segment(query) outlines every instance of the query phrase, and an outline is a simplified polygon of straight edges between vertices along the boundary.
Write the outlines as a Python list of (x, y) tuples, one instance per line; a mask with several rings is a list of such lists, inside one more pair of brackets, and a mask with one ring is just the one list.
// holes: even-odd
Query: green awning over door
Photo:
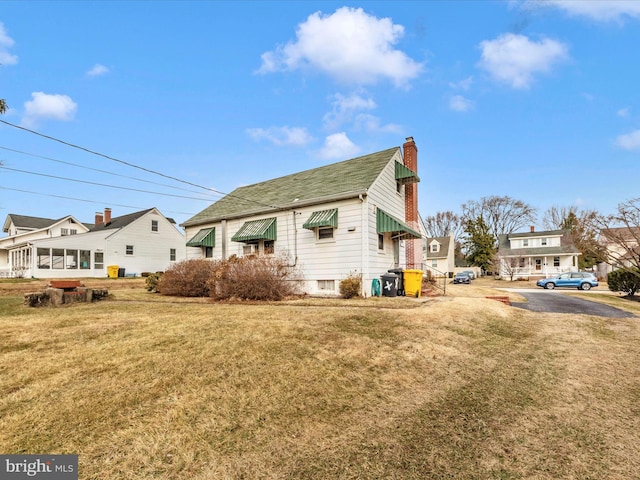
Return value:
[(202, 229), (195, 235), (191, 239), (187, 241), (186, 245), (192, 247), (215, 247), (215, 227), (212, 228)]
[(245, 222), (241, 228), (233, 236), (230, 240), (237, 242), (249, 242), (257, 240), (277, 240), (277, 228), (276, 217)]
[(378, 208), (376, 214), (376, 228), (378, 233), (385, 233), (389, 232), (398, 236), (412, 238), (421, 238), (421, 234), (407, 225), (407, 224)]
[(307, 221), (303, 224), (303, 228), (308, 229), (312, 229), (322, 227), (332, 227), (337, 228), (338, 208), (326, 210), (313, 212)]

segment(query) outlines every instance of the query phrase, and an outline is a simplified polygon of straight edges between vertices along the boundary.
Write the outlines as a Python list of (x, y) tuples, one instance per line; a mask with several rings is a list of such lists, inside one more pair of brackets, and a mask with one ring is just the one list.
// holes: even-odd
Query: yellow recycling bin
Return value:
[(119, 266), (117, 265), (111, 265), (107, 267), (108, 278), (118, 278)]
[(417, 298), (421, 296), (421, 291), (423, 275), (423, 271), (414, 269), (403, 270), (404, 284), (405, 296), (410, 297), (415, 297)]

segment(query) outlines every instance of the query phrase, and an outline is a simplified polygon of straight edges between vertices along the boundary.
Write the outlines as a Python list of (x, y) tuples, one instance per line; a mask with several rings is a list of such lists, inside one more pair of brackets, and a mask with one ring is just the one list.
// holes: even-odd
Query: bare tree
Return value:
[(463, 223), (469, 220), (474, 220), (481, 217), (489, 228), (489, 232), (493, 235), (497, 244), (499, 235), (513, 233), (529, 225), (535, 224), (537, 215), (537, 209), (519, 200), (514, 199), (508, 196), (491, 196), (484, 197), (479, 201), (470, 201), (462, 206), (463, 216)]
[(543, 222), (545, 227), (552, 230), (557, 229), (569, 230), (574, 244), (582, 254), (578, 260), (580, 269), (590, 268), (606, 259), (603, 247), (598, 240), (598, 231), (597, 220), (601, 216), (596, 210), (581, 210), (575, 206), (565, 207), (553, 206), (545, 211)]
[(437, 212), (435, 216), (427, 216), (425, 219), (425, 225), (428, 237), (447, 237), (453, 234), (454, 238), (454, 241), (458, 242), (463, 232), (463, 224), (460, 216), (450, 211), (446, 211), (442, 212)]
[(598, 216), (594, 218), (594, 223), (599, 229), (601, 241), (606, 248), (606, 254), (609, 263), (615, 267), (633, 267), (640, 270), (640, 197), (617, 204), (617, 213), (607, 216)]
[(543, 221), (543, 225), (545, 229), (552, 230), (562, 229), (567, 219), (571, 214), (578, 215), (578, 206), (572, 206), (568, 207), (564, 206), (551, 206), (544, 212)]

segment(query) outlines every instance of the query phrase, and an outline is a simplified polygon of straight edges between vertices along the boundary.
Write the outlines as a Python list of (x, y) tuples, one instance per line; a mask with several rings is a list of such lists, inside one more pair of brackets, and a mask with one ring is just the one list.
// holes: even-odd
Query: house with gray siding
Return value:
[(410, 136), (403, 145), (367, 155), (238, 188), (182, 224), (186, 232), (188, 258), (226, 259), (234, 255), (281, 255), (300, 273), (306, 293), (337, 295), (340, 281), (351, 274), (362, 275), (363, 294), (369, 294), (373, 279), (393, 268), (422, 268), (422, 236), (419, 230), (417, 206), (417, 146)]

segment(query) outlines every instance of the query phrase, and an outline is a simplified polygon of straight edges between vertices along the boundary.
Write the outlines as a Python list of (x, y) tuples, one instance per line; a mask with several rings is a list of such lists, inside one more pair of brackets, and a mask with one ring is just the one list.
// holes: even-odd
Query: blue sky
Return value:
[[(228, 193), (237, 187), (401, 145), (407, 136), (413, 136), (419, 148), (420, 212), (423, 217), (447, 210), (459, 212), (461, 203), (492, 195), (507, 195), (535, 206), (541, 215), (549, 206), (577, 206), (610, 214), (619, 202), (640, 196), (638, 166), (640, 151), (640, 2), (636, 1), (477, 1), (347, 2), (319, 1), (147, 1), (53, 2), (3, 1), (0, 5), (0, 93), (11, 109), (0, 119), (119, 160), (111, 160), (2, 123), (0, 129), (0, 218), (10, 213), (55, 218), (69, 214), (91, 223), (95, 212), (109, 206), (116, 216), (154, 206), (181, 223), (220, 197), (201, 187)], [(153, 175), (149, 169), (183, 181)]]

